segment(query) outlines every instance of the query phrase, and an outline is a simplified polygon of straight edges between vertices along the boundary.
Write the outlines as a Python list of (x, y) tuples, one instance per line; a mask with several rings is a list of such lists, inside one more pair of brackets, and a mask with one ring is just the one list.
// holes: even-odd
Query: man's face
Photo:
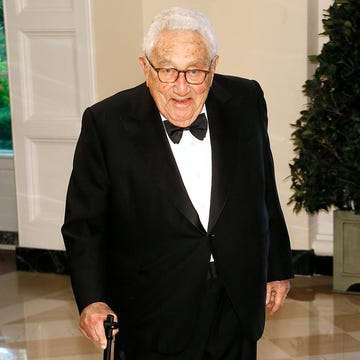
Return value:
[[(145, 57), (140, 57), (140, 63), (143, 69), (145, 76), (147, 85), (160, 112), (164, 117), (174, 124), (180, 126), (187, 126), (196, 119), (197, 115), (201, 112), (211, 86), (214, 72), (218, 61), (217, 55), (213, 60), (210, 72), (203, 83), (199, 85), (187, 84), (184, 73), (180, 73), (178, 79), (173, 83), (163, 83), (159, 80), (156, 72), (148, 63)], [(160, 34), (149, 59), (155, 68), (174, 68), (180, 70), (198, 69), (203, 70), (209, 70), (211, 62), (207, 48), (201, 35), (197, 31), (179, 30), (166, 30)]]

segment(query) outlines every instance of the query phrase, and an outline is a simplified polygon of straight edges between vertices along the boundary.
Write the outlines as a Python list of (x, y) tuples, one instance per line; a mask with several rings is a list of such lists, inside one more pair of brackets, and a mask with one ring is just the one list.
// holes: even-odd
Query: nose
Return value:
[(185, 73), (181, 72), (178, 77), (178, 78), (175, 83), (175, 92), (180, 95), (186, 94), (188, 92), (189, 88), (189, 86), (187, 82), (185, 77)]

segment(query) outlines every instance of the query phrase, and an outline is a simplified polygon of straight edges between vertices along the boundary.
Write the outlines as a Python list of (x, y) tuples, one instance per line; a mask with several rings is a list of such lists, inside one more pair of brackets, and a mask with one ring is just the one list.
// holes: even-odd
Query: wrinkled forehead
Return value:
[(170, 30), (164, 30), (158, 34), (157, 38), (152, 51), (151, 56), (157, 60), (163, 62), (182, 59), (183, 61), (192, 62), (203, 62), (205, 65), (211, 61), (209, 49), (205, 39), (197, 30), (180, 30), (172, 29)]

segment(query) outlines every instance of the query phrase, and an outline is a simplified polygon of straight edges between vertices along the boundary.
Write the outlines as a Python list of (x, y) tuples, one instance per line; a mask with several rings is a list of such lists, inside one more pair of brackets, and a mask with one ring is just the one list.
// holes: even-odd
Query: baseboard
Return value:
[(40, 272), (44, 273), (67, 274), (69, 273), (66, 253), (67, 252), (63, 251), (39, 249), (16, 247), (16, 267), (18, 271)]
[(313, 275), (315, 274), (333, 276), (333, 256), (321, 256), (315, 255), (314, 250), (292, 250), (292, 260), (293, 270), (294, 274), (299, 275)]
[(17, 232), (1, 231), (0, 232), (0, 245), (3, 245), (14, 246), (18, 244), (18, 234)]

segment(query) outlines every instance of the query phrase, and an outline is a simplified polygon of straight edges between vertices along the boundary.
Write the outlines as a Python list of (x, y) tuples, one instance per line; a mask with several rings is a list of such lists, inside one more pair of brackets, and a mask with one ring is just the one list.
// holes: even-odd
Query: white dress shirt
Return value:
[[(168, 136), (169, 142), (180, 173), (185, 187), (194, 207), (198, 213), (201, 223), (206, 231), (208, 228), (211, 192), (212, 168), (212, 158), (209, 128), (204, 139), (200, 140), (193, 136), (189, 130), (184, 130), (180, 143), (174, 144)], [(203, 111), (206, 115), (205, 105)], [(162, 115), (162, 119), (165, 120), (165, 119)], [(212, 256), (211, 257), (211, 261), (213, 261)]]

